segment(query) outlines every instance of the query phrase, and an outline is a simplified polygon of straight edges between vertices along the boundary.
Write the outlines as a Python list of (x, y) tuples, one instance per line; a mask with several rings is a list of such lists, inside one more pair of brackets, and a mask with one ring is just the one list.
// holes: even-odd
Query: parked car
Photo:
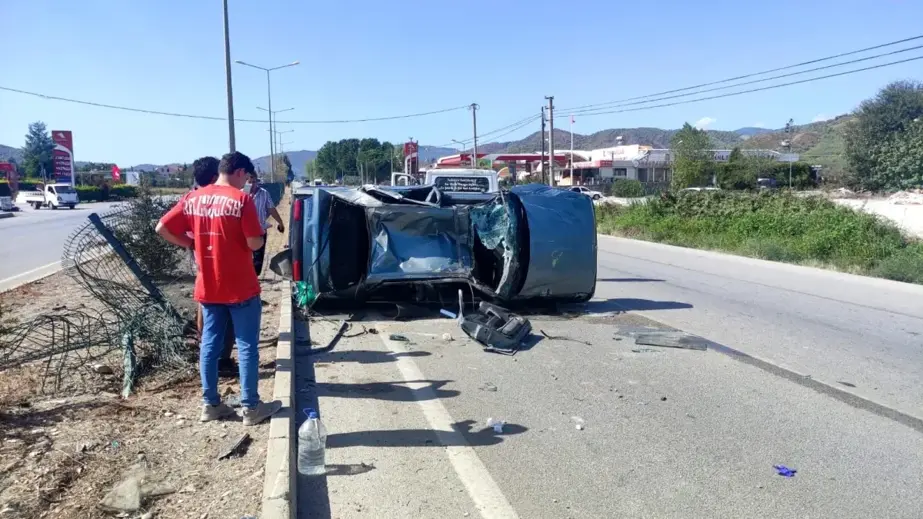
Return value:
[(30, 191), (20, 192), (16, 202), (31, 205), (36, 209), (43, 207), (49, 207), (56, 210), (60, 207), (66, 207), (73, 209), (79, 202), (78, 193), (71, 184), (37, 184), (36, 190)]
[(11, 195), (12, 193), (10, 189), (9, 184), (5, 183), (0, 183), (0, 211), (11, 212), (14, 208)]
[(593, 200), (600, 200), (604, 195), (600, 192), (588, 189), (584, 186), (574, 186), (569, 188), (569, 191), (580, 193), (591, 198)]
[(777, 182), (774, 178), (765, 178), (757, 178), (757, 185), (759, 190), (773, 189), (777, 187)]
[(289, 256), (294, 281), (305, 281), (321, 299), (364, 301), (443, 301), (444, 295), (451, 302), (461, 288), (466, 296), (478, 292), (482, 298), (504, 302), (534, 300), (587, 301), (595, 294), (597, 255), (595, 214), (591, 200), (586, 195), (532, 183), (496, 193), (445, 193), (435, 186), (390, 187), (366, 186), (359, 188), (305, 186), (294, 193)]

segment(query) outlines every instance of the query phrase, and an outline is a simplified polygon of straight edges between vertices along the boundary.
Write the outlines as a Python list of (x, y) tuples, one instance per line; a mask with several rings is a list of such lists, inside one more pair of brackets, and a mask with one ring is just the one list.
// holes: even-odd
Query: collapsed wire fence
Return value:
[(0, 325), (0, 371), (31, 365), (41, 370), (41, 392), (58, 392), (99, 376), (101, 364), (107, 363), (106, 372), (114, 375), (122, 371), (122, 395), (127, 396), (135, 387), (139, 377), (151, 373), (171, 377), (194, 373), (197, 354), (194, 323), (195, 305), (191, 299), (195, 270), (191, 254), (167, 243), (156, 234), (155, 227), (161, 216), (175, 203), (174, 199), (155, 196), (143, 188), (138, 198), (101, 215), (94, 213), (71, 234), (64, 246), (62, 264), (67, 274), (94, 299), (92, 307), (68, 308), (68, 301), (25, 322)]

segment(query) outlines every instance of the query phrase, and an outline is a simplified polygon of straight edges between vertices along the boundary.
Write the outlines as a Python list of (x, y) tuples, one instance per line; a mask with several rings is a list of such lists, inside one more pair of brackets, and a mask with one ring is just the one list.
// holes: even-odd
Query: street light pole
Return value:
[(269, 68), (259, 66), (244, 62), (240, 60), (235, 60), (235, 63), (266, 72), (267, 80), (268, 109), (269, 115), (270, 137), (270, 151), (271, 173), (273, 180), (275, 170), (274, 163), (275, 147), (273, 129), (274, 131), (273, 120), (273, 115), (271, 101), (271, 86), (270, 73), (275, 70), (295, 66), (299, 64), (299, 60), (288, 64)]
[(277, 122), (276, 114), (288, 111), (294, 110), (294, 108), (285, 108), (287, 109), (273, 111), (270, 109), (263, 108), (258, 106), (257, 109), (268, 113), (270, 126), (269, 130), (270, 134), (270, 159), (271, 165), (270, 172), (272, 181), (274, 181), (274, 161), (276, 146), (275, 140), (276, 136), (275, 126)]
[(224, 0), (223, 5), (224, 31), (225, 56), (226, 72), (226, 84), (228, 112), (229, 136), (229, 148), (232, 153), (236, 151), (236, 145), (234, 119), (232, 81), (230, 50), (228, 1)]

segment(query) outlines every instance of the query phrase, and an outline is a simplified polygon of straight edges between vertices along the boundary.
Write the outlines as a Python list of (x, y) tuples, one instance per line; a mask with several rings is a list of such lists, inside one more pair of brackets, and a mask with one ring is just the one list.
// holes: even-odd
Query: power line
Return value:
[[(538, 119), (538, 116), (533, 115), (497, 129), (492, 130), (489, 132), (477, 134), (479, 138), (490, 137), (495, 138), (506, 135), (531, 123)], [(472, 143), (473, 139), (469, 138), (467, 139), (456, 139), (457, 142), (453, 142), (438, 146), (441, 147), (452, 147), (453, 144), (459, 143), (465, 145)], [(514, 129), (498, 135), (497, 134), (511, 128)]]
[(630, 112), (687, 104), (703, 101), (735, 96), (800, 84), (807, 83), (830, 78), (843, 76), (865, 71), (886, 67), (923, 59), (923, 55), (911, 58), (847, 71), (838, 73), (769, 86), (717, 95), (694, 99), (641, 107), (607, 111), (589, 112), (581, 114), (584, 116), (590, 116)]
[(596, 107), (618, 103), (643, 99), (716, 85), (750, 78), (756, 76), (790, 69), (852, 55), (912, 41), (916, 40), (923, 39), (923, 35), (919, 35), (874, 46), (816, 59), (782, 67), (747, 74), (731, 78), (656, 93), (647, 95), (600, 103), (584, 105), (562, 109), (568, 111)]
[[(0, 90), (51, 100), (66, 102), (109, 109), (164, 116), (217, 121), (227, 121), (227, 117), (218, 117), (202, 115), (160, 111), (115, 105), (61, 97), (7, 87), (0, 86)], [(467, 109), (469, 105), (463, 105), (455, 107), (432, 111), (401, 115), (370, 118), (329, 120), (305, 120), (277, 121), (277, 123), (290, 124), (340, 124), (370, 122), (412, 118), (438, 114)], [(265, 120), (245, 119), (234, 118), (235, 122), (265, 123)]]
[(915, 50), (923, 49), (923, 45), (911, 47), (890, 52), (848, 61), (781, 75), (728, 85), (708, 89), (645, 100), (618, 104), (592, 109), (572, 110), (574, 114), (583, 114), (592, 113), (601, 109), (640, 105), (671, 99), (679, 98), (732, 88), (775, 80), (843, 66), (885, 57)]

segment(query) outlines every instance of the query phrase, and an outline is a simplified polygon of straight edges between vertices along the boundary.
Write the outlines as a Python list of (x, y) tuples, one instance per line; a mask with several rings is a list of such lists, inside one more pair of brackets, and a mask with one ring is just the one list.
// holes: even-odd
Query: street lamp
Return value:
[(227, 111), (228, 111), (229, 137), (229, 148), (232, 153), (236, 151), (236, 145), (234, 121), (232, 81), (229, 32), (228, 0), (223, 0), (223, 7), (224, 36), (225, 52), (226, 78)]
[[(277, 124), (276, 119), (276, 114), (293, 110), (295, 108), (288, 108), (280, 110), (271, 111), (268, 109), (257, 106), (256, 109), (269, 113), (270, 125), (269, 129), (271, 140), (270, 154), (271, 162), (271, 166), (274, 166), (275, 144), (275, 125)], [(274, 182), (274, 167), (271, 167), (271, 178)]]
[(455, 139), (452, 139), (452, 142), (459, 145), (459, 163), (461, 166), (461, 155), (464, 151), (465, 147), (464, 143)]
[[(270, 129), (272, 129), (272, 117), (271, 94), (271, 86), (270, 73), (275, 70), (299, 65), (300, 61), (295, 61), (291, 63), (275, 67), (267, 68), (244, 62), (240, 60), (235, 60), (235, 63), (253, 68), (259, 70), (265, 71), (267, 79), (268, 108)], [(274, 137), (272, 133), (270, 133), (270, 145), (271, 157), (272, 159), (274, 148)], [(271, 169), (274, 179), (274, 166), (271, 159)]]
[[(283, 133), (284, 134), (288, 133), (292, 133), (296, 130), (291, 129), (284, 131), (279, 131), (275, 130), (272, 132), (278, 140), (276, 147), (277, 153), (284, 157), (284, 152), (282, 149), (283, 143), (281, 142)], [(272, 176), (270, 180), (274, 182), (274, 178)], [(292, 144), (290, 142), (285, 144)]]

